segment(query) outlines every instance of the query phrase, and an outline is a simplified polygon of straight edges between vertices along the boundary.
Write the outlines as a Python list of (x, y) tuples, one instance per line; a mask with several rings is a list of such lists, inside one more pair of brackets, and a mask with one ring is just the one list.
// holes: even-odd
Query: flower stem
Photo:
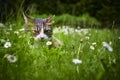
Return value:
[[(81, 48), (81, 42), (78, 49), (77, 57), (79, 60), (79, 56)], [(79, 66), (77, 64), (76, 69), (76, 70), (79, 75)]]

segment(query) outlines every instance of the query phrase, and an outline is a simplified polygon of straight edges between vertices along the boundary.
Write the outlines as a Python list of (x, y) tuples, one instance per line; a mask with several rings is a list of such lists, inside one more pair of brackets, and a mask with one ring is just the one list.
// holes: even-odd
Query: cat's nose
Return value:
[(41, 39), (44, 39), (44, 36), (40, 36)]
[(39, 38), (44, 39), (43, 35), (42, 37)]

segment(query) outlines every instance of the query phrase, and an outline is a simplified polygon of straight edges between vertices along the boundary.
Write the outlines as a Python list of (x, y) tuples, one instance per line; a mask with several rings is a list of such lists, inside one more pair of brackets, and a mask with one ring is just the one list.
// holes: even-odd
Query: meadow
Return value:
[(51, 47), (45, 43), (47, 42), (45, 41), (37, 43), (37, 47), (36, 47), (34, 38), (31, 33), (27, 33), (27, 34), (24, 33), (23, 24), (18, 22), (11, 23), (9, 22), (5, 24), (0, 23), (0, 80), (118, 80), (120, 79), (119, 75), (120, 75), (119, 71), (120, 65), (119, 66), (120, 56), (120, 33), (119, 29), (109, 29), (89, 28), (85, 28), (77, 27), (77, 28), (69, 26), (63, 26), (65, 25), (57, 26), (53, 25), (53, 32), (54, 36), (55, 36), (63, 42), (63, 45), (60, 46), (56, 48), (55, 47)]

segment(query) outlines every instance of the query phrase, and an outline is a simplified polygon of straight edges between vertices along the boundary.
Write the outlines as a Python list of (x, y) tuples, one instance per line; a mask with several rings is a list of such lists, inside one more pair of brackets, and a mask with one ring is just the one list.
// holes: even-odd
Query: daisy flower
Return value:
[(96, 45), (96, 42), (93, 42), (92, 45)]
[(81, 64), (82, 62), (83, 61), (78, 59), (74, 59), (71, 61), (75, 64)]
[(48, 46), (52, 45), (52, 42), (51, 41), (47, 41), (46, 44)]
[(5, 48), (7, 48), (11, 47), (11, 43), (10, 42), (6, 42), (4, 45)]
[(8, 54), (6, 57), (9, 62), (13, 63), (17, 61), (17, 60), (16, 56)]
[(113, 50), (113, 48), (106, 42), (102, 42), (102, 44), (106, 49), (107, 47), (108, 51), (112, 52)]
[(90, 46), (90, 49), (93, 50), (95, 49), (94, 46)]

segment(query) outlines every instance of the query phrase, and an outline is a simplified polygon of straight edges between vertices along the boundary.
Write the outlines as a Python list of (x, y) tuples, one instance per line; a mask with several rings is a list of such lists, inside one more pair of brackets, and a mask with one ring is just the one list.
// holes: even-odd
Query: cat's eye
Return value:
[(50, 26), (52, 26), (52, 24), (47, 25)]
[(51, 32), (51, 30), (45, 30), (45, 32)]

